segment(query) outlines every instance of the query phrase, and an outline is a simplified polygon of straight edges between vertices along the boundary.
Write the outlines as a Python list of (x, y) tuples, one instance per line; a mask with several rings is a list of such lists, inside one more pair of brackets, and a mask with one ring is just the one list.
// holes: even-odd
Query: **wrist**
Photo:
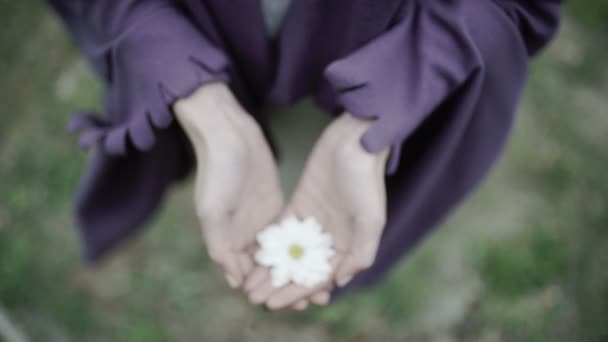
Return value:
[(177, 100), (172, 107), (174, 113), (182, 125), (184, 124), (203, 127), (211, 123), (220, 114), (218, 110), (213, 110), (213, 107), (218, 107), (216, 102), (219, 96), (227, 96), (222, 93), (229, 92), (228, 88), (224, 83), (218, 82), (203, 84), (188, 96)]
[(357, 155), (367, 156), (366, 159), (373, 160), (379, 170), (384, 170), (389, 156), (390, 148), (377, 152), (368, 151), (362, 143), (362, 138), (369, 128), (374, 124), (373, 120), (364, 119), (358, 118), (347, 112), (345, 112), (332, 123), (335, 138), (339, 139), (345, 153), (349, 154), (354, 153)]
[(198, 158), (211, 155), (216, 155), (225, 151), (232, 151), (233, 154), (242, 149), (245, 143), (238, 127), (235, 123), (234, 116), (244, 112), (240, 105), (225, 83), (211, 83), (202, 86), (186, 98), (178, 100), (173, 107), (175, 115), (190, 141)]
[[(211, 138), (216, 135), (223, 133), (229, 132), (231, 128), (231, 123), (227, 117), (228, 113), (231, 109), (229, 103), (232, 96), (229, 89), (226, 84), (218, 82), (203, 85), (187, 97), (180, 99), (174, 103), (173, 108), (174, 115), (181, 126), (195, 145), (202, 143), (202, 140)], [(232, 106), (239, 104), (234, 99)]]

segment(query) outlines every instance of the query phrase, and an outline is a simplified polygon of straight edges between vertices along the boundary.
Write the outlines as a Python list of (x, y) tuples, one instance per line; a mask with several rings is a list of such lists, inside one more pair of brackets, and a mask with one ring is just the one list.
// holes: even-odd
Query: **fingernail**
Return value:
[(276, 310), (282, 307), (283, 305), (280, 299), (276, 299), (278, 298), (273, 296), (266, 300), (266, 305), (269, 309), (274, 310)]
[(225, 277), (229, 285), (232, 289), (234, 289), (238, 287), (238, 282), (233, 276), (229, 274), (225, 274)]
[(269, 301), (267, 303), (266, 301), (265, 307), (272, 311), (278, 310), (279, 308), (279, 307), (278, 303)]
[(256, 292), (249, 294), (249, 301), (254, 305), (258, 305), (263, 303), (264, 301), (263, 295), (259, 294), (261, 293), (254, 293)]
[(327, 292), (325, 292), (320, 295), (319, 304), (322, 305), (327, 305), (329, 302), (330, 298), (330, 294)]
[(353, 277), (354, 276), (350, 275), (342, 278), (337, 281), (337, 285), (340, 287), (343, 287), (349, 283), (353, 278)]
[(308, 303), (306, 300), (305, 302), (297, 304), (294, 309), (297, 311), (303, 311), (307, 309), (308, 307)]

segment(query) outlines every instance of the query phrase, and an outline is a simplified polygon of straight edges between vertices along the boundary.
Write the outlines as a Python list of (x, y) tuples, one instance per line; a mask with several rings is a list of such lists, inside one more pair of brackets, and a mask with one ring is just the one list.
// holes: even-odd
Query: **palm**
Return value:
[[(255, 239), (255, 234), (276, 219), (282, 208), (283, 202), (276, 165), (271, 152), (258, 125), (240, 106), (227, 90), (222, 87), (198, 97), (194, 96), (191, 101), (175, 108), (182, 125), (193, 143), (199, 165), (196, 178), (195, 201), (197, 212), (203, 227), (203, 232), (210, 257), (224, 268), (229, 281), (233, 287), (237, 286), (253, 266), (248, 249)], [(200, 119), (201, 115), (209, 115), (201, 122), (193, 122)]]
[(342, 117), (328, 127), (317, 143), (309, 159), (299, 184), (287, 209), (298, 217), (315, 216), (325, 229), (333, 235), (336, 250), (340, 253), (349, 253), (353, 244), (359, 246), (372, 245), (364, 240), (357, 243), (353, 239), (366, 236), (371, 226), (381, 230), (384, 221), (385, 201), (383, 178), (384, 169), (376, 156), (368, 153), (361, 148), (358, 140), (366, 127), (358, 123), (348, 121)]
[[(387, 153), (376, 155), (366, 152), (360, 145), (360, 138), (370, 123), (355, 119), (349, 115), (343, 115), (332, 123), (321, 136), (311, 154), (293, 197), (286, 210), (285, 215), (295, 215), (300, 218), (314, 216), (333, 237), (337, 253), (332, 260), (335, 270), (333, 280), (342, 285), (349, 281), (356, 273), (370, 266), (374, 260), (385, 219), (385, 202), (384, 169)], [(266, 301), (267, 305), (273, 308), (281, 308), (296, 303), (304, 298), (313, 297), (330, 289), (332, 281), (311, 290), (293, 284), (274, 291), (269, 289), (268, 280), (260, 282), (254, 287), (248, 279), (253, 302)]]

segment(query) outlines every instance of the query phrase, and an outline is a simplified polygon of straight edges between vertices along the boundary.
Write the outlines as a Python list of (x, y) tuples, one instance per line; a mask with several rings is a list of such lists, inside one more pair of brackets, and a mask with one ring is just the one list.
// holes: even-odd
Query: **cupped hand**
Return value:
[(201, 87), (188, 98), (181, 99), (174, 104), (175, 115), (191, 142), (196, 155), (197, 165), (195, 184), (195, 204), (210, 258), (222, 267), (229, 285), (234, 288), (241, 285), (245, 277), (254, 267), (249, 248), (254, 244), (256, 234), (278, 218), (284, 205), (276, 164), (270, 149), (258, 124), (240, 105), (227, 86), (221, 83), (213, 83)]
[(313, 215), (332, 236), (336, 253), (331, 261), (334, 268), (332, 279), (313, 288), (308, 288), (291, 284), (278, 289), (272, 287), (268, 270), (259, 266), (249, 275), (244, 288), (253, 303), (257, 304), (264, 303), (271, 309), (279, 309), (289, 307), (296, 309), (305, 309), (309, 301), (322, 305), (329, 301), (329, 292), (335, 285), (344, 286), (358, 273), (371, 266), (374, 261), (386, 219), (386, 196), (384, 176), (388, 150), (378, 154), (369, 153), (361, 146), (360, 139), (371, 123), (355, 118), (347, 113), (334, 120), (326, 129), (314, 147), (292, 198), (285, 211), (284, 216), (294, 215), (301, 219)]

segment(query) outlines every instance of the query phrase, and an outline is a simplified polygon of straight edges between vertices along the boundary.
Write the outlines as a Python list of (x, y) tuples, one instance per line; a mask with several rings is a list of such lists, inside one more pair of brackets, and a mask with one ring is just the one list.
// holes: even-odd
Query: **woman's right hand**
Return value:
[(283, 197), (275, 160), (260, 127), (250, 114), (246, 113), (227, 86), (222, 83), (211, 83), (203, 86), (187, 98), (178, 100), (174, 105), (174, 111), (177, 119), (189, 138), (196, 154), (197, 164), (195, 191), (195, 204), (210, 258), (222, 267), (229, 285), (234, 288), (239, 287), (254, 265), (251, 255), (251, 249), (255, 244), (256, 234), (278, 218), (283, 208)]

